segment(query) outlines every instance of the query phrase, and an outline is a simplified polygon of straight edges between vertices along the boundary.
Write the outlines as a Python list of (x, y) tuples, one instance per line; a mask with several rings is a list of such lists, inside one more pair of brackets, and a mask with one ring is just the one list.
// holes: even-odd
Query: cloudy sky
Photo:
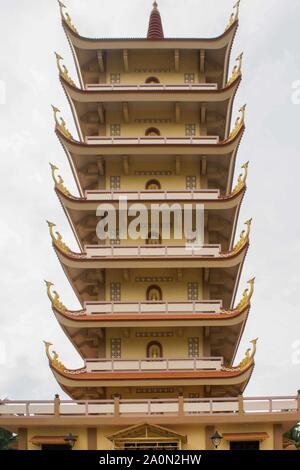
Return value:
[[(0, 397), (8, 396), (12, 399), (51, 399), (60, 389), (51, 374), (44, 352), (43, 339), (52, 341), (67, 367), (80, 367), (83, 363), (61, 330), (52, 313), (42, 280), (48, 279), (54, 282), (65, 304), (72, 309), (79, 307), (52, 249), (45, 218), (52, 220), (58, 224), (67, 243), (76, 250), (76, 245), (54, 192), (49, 169), (49, 160), (58, 165), (68, 187), (75, 192), (75, 188), (65, 156), (54, 134), (51, 103), (61, 108), (70, 129), (76, 134), (70, 111), (58, 80), (54, 51), (63, 55), (72, 75), (76, 76), (69, 47), (62, 29), (56, 0), (0, 0), (1, 9), (0, 98), (1, 127), (0, 132), (1, 171), (0, 260)], [(236, 97), (235, 110), (247, 101), (247, 130), (239, 152), (237, 170), (247, 159), (251, 162), (247, 194), (241, 211), (240, 226), (250, 217), (254, 217), (251, 244), (240, 285), (241, 292), (250, 276), (256, 275), (257, 280), (251, 313), (239, 352), (240, 358), (251, 339), (259, 337), (255, 372), (246, 392), (247, 396), (293, 394), (300, 388), (300, 327), (300, 248), (298, 215), (300, 164), (300, 106), (292, 99), (293, 89), (300, 77), (300, 53), (299, 36), (300, 0), (242, 0), (239, 29), (233, 49), (232, 62), (240, 52), (244, 51), (243, 82)], [(66, 0), (73, 21), (82, 35), (94, 37), (145, 37), (152, 0)], [(232, 10), (233, 0), (160, 0), (159, 4), (166, 37), (212, 37), (222, 33)]]

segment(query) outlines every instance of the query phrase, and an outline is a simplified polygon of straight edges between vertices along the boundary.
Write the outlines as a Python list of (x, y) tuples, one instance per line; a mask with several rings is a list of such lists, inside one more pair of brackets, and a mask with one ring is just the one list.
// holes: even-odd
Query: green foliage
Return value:
[(4, 429), (0, 428), (0, 450), (9, 450), (10, 446), (16, 441), (17, 437), (17, 436), (8, 431)]

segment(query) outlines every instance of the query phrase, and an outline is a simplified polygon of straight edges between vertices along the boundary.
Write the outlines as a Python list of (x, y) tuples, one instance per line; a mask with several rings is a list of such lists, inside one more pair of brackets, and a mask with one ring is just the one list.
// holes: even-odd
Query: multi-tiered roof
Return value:
[[(80, 36), (61, 2), (62, 23), (72, 50), (79, 78), (79, 87), (71, 78), (61, 56), (56, 54), (61, 83), (72, 110), (79, 138), (72, 137), (57, 107), (53, 107), (57, 136), (68, 158), (79, 192), (78, 197), (69, 192), (55, 165), (51, 167), (56, 192), (72, 228), (79, 247), (78, 252), (72, 251), (63, 241), (54, 223), (48, 222), (55, 252), (82, 306), (82, 310), (75, 312), (65, 307), (51, 283), (47, 281), (47, 292), (57, 319), (85, 362), (81, 370), (69, 370), (59, 360), (57, 354), (50, 351), (51, 343), (45, 343), (52, 372), (64, 390), (74, 398), (106, 398), (109, 390), (121, 390), (125, 387), (172, 387), (176, 390), (197, 389), (205, 396), (238, 395), (243, 391), (253, 371), (256, 340), (239, 365), (232, 366), (249, 311), (254, 279), (250, 281), (239, 304), (235, 302), (241, 272), (249, 244), (251, 220), (247, 221), (245, 230), (235, 242), (239, 211), (246, 189), (248, 163), (244, 164), (237, 183), (233, 184), (236, 156), (244, 130), (245, 107), (241, 108), (232, 131), (231, 122), (233, 102), (241, 80), (242, 54), (238, 58), (230, 79), (228, 73), (231, 48), (238, 25), (238, 3), (225, 32), (215, 39), (165, 39), (159, 9), (154, 1), (146, 39), (91, 39)], [(121, 196), (127, 197), (128, 201), (142, 202), (149, 207), (152, 202), (199, 203), (204, 205), (207, 240), (200, 251), (186, 250), (184, 245), (175, 246), (162, 242), (158, 245), (99, 244), (96, 234), (96, 209), (101, 202), (109, 202), (117, 208)], [(167, 328), (202, 328), (207, 353), (205, 358), (167, 358), (158, 362), (149, 360), (107, 359), (108, 330), (117, 328), (126, 336), (131, 328), (163, 330)], [(147, 279), (148, 271), (153, 269), (165, 276), (168, 271), (176, 272), (177, 280), (181, 280), (185, 269), (201, 271), (203, 286), (203, 299), (164, 301), (107, 301), (108, 273), (119, 271), (127, 285), (133, 284), (131, 271), (138, 272), (141, 279)], [(188, 165), (198, 165), (202, 189), (176, 187), (169, 189), (151, 191), (138, 188), (107, 189), (105, 179), (111, 166), (118, 167), (123, 175), (129, 175), (133, 164), (145, 164), (150, 161), (158, 164), (163, 159), (174, 167), (176, 176)], [(120, 68), (126, 75), (131, 69), (131, 61), (154, 52), (165, 55), (166, 69), (178, 74), (188, 55), (198, 64), (199, 83), (158, 83), (152, 80), (144, 84), (120, 82), (119, 74), (114, 72), (113, 83), (106, 83), (107, 72)], [(193, 113), (199, 117), (200, 129), (199, 135), (184, 136), (180, 131), (167, 135), (133, 135), (130, 127), (134, 116), (141, 115), (171, 115), (171, 120), (178, 130), (183, 116)], [(113, 123), (111, 116), (125, 124), (125, 135), (107, 136), (107, 126)]]

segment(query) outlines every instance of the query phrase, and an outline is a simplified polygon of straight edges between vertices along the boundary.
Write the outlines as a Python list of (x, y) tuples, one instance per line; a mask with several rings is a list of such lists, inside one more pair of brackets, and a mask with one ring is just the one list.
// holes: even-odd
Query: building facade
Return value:
[[(235, 300), (241, 273), (249, 245), (251, 220), (247, 221), (241, 234), (236, 237), (239, 212), (246, 190), (248, 163), (244, 164), (236, 183), (234, 177), (237, 153), (244, 131), (245, 105), (241, 108), (235, 124), (231, 124), (234, 99), (241, 80), (242, 53), (229, 75), (230, 52), (238, 26), (239, 1), (236, 6), (224, 33), (214, 39), (165, 39), (161, 17), (155, 1), (150, 17), (147, 39), (90, 39), (80, 36), (63, 4), (59, 2), (63, 26), (70, 44), (79, 77), (79, 86), (72, 80), (61, 56), (56, 54), (60, 80), (72, 110), (79, 138), (75, 139), (69, 131), (58, 109), (53, 107), (57, 136), (68, 158), (78, 189), (78, 196), (71, 195), (53, 163), (51, 169), (57, 195), (73, 230), (79, 249), (76, 253), (68, 247), (52, 222), (48, 222), (54, 250), (73, 289), (82, 306), (81, 311), (71, 311), (63, 303), (51, 282), (45, 283), (56, 319), (82, 358), (83, 366), (77, 370), (69, 370), (61, 361), (49, 342), (45, 342), (46, 352), (53, 375), (71, 401), (61, 401), (58, 395), (50, 402), (4, 402), (0, 404), (0, 424), (19, 433), (19, 448), (37, 450), (69, 445), (71, 439), (74, 449), (212, 449), (211, 437), (216, 430), (223, 436), (219, 449), (282, 449), (282, 434), (300, 420), (300, 396), (244, 398), (244, 390), (252, 375), (257, 339), (253, 340), (243, 359), (237, 364), (235, 358), (248, 316), (255, 282), (251, 279), (240, 300)], [(189, 209), (191, 227), (178, 237), (176, 233), (184, 207)], [(99, 235), (111, 213), (115, 218), (105, 240)], [(201, 245), (195, 239), (194, 230), (199, 212), (201, 221)], [(160, 214), (150, 229), (148, 223), (153, 210)], [(128, 230), (134, 228), (134, 236), (128, 237)]]

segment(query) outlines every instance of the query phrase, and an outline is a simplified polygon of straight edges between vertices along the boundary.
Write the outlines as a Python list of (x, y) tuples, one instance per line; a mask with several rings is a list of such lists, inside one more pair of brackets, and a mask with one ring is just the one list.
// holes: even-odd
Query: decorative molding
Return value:
[(161, 283), (174, 282), (174, 278), (172, 277), (136, 277), (135, 280), (135, 282), (148, 283)]
[(134, 335), (137, 337), (155, 338), (160, 337), (171, 337), (175, 336), (174, 333), (174, 331), (158, 332), (143, 332), (139, 331)]
[(142, 176), (168, 176), (172, 174), (174, 172), (167, 170), (169, 171), (135, 171), (135, 175)]
[(53, 344), (49, 342), (44, 341), (45, 348), (46, 352), (50, 365), (59, 370), (65, 370), (65, 366), (60, 362), (59, 357), (56, 351), (54, 351), (50, 352), (50, 347), (54, 345)]
[(250, 287), (245, 289), (243, 293), (242, 298), (238, 305), (236, 306), (234, 310), (237, 311), (241, 312), (246, 306), (250, 304), (250, 301), (252, 297), (254, 291), (255, 277), (248, 281), (248, 283)]
[(64, 60), (62, 56), (55, 52), (56, 59), (57, 65), (59, 72), (60, 76), (71, 85), (75, 87), (76, 87), (75, 83), (71, 78), (69, 75), (69, 72), (66, 66), (61, 64), (61, 61)]
[(234, 128), (228, 137), (227, 141), (230, 141), (234, 139), (240, 130), (243, 126), (245, 121), (245, 116), (246, 104), (239, 109), (240, 117), (239, 115), (235, 122), (235, 126)]
[(174, 393), (174, 388), (137, 388), (136, 391), (137, 394), (141, 393), (146, 394), (150, 394), (155, 393), (153, 394), (160, 393)]
[(249, 162), (244, 163), (241, 168), (245, 171), (239, 175), (237, 183), (233, 190), (231, 194), (233, 195), (237, 193), (245, 187), (248, 174), (248, 172)]
[(244, 357), (236, 367), (227, 368), (225, 367), (222, 368), (223, 371), (230, 371), (230, 372), (238, 370), (241, 371), (245, 370), (253, 361), (256, 353), (257, 348), (257, 344), (258, 338), (255, 339), (249, 342), (252, 343), (252, 351), (250, 347), (247, 349)]
[(55, 184), (55, 188), (56, 188), (65, 195), (68, 196), (72, 195), (64, 185), (64, 181), (62, 177), (60, 175), (56, 175), (56, 172), (59, 170), (58, 167), (57, 167), (51, 163), (50, 164), (50, 165), (52, 173), (52, 177)]
[(136, 68), (135, 67), (134, 72), (139, 73), (169, 73), (172, 71), (171, 68)]
[(60, 297), (58, 293), (55, 290), (51, 291), (51, 289), (54, 285), (53, 283), (45, 280), (45, 282), (47, 289), (47, 294), (52, 304), (52, 307), (56, 309), (58, 311), (63, 314), (65, 313), (67, 309), (64, 304), (60, 301)]
[(59, 0), (58, 1), (59, 5), (61, 14), (62, 20), (65, 21), (73, 32), (78, 34), (78, 32), (76, 28), (72, 22), (70, 15), (66, 12), (64, 11), (67, 7)]
[(133, 121), (136, 123), (149, 124), (166, 124), (171, 123), (173, 122), (172, 118), (137, 118)]
[(226, 27), (225, 31), (227, 31), (232, 25), (233, 24), (237, 21), (239, 17), (239, 13), (240, 3), (241, 0), (238, 0), (234, 6), (233, 5), (234, 10), (230, 17), (228, 25)]
[(58, 119), (57, 114), (62, 112), (58, 109), (58, 108), (52, 105), (56, 127), (66, 138), (74, 140), (69, 130), (67, 129), (65, 120), (61, 117), (60, 116), (60, 120)]
[(242, 61), (243, 57), (243, 52), (236, 58), (236, 62), (237, 62), (233, 69), (231, 78), (228, 81), (227, 85), (229, 85), (235, 81), (241, 74)]
[(71, 251), (69, 248), (63, 241), (61, 234), (57, 231), (54, 234), (54, 228), (57, 225), (51, 222), (47, 221), (47, 222), (52, 240), (54, 245), (62, 251), (67, 254), (71, 253)]
[(252, 219), (249, 219), (249, 220), (245, 222), (245, 224), (247, 227), (247, 229), (242, 231), (240, 235), (240, 239), (239, 240), (236, 244), (233, 249), (233, 252), (238, 252), (249, 242), (249, 238), (252, 221)]

